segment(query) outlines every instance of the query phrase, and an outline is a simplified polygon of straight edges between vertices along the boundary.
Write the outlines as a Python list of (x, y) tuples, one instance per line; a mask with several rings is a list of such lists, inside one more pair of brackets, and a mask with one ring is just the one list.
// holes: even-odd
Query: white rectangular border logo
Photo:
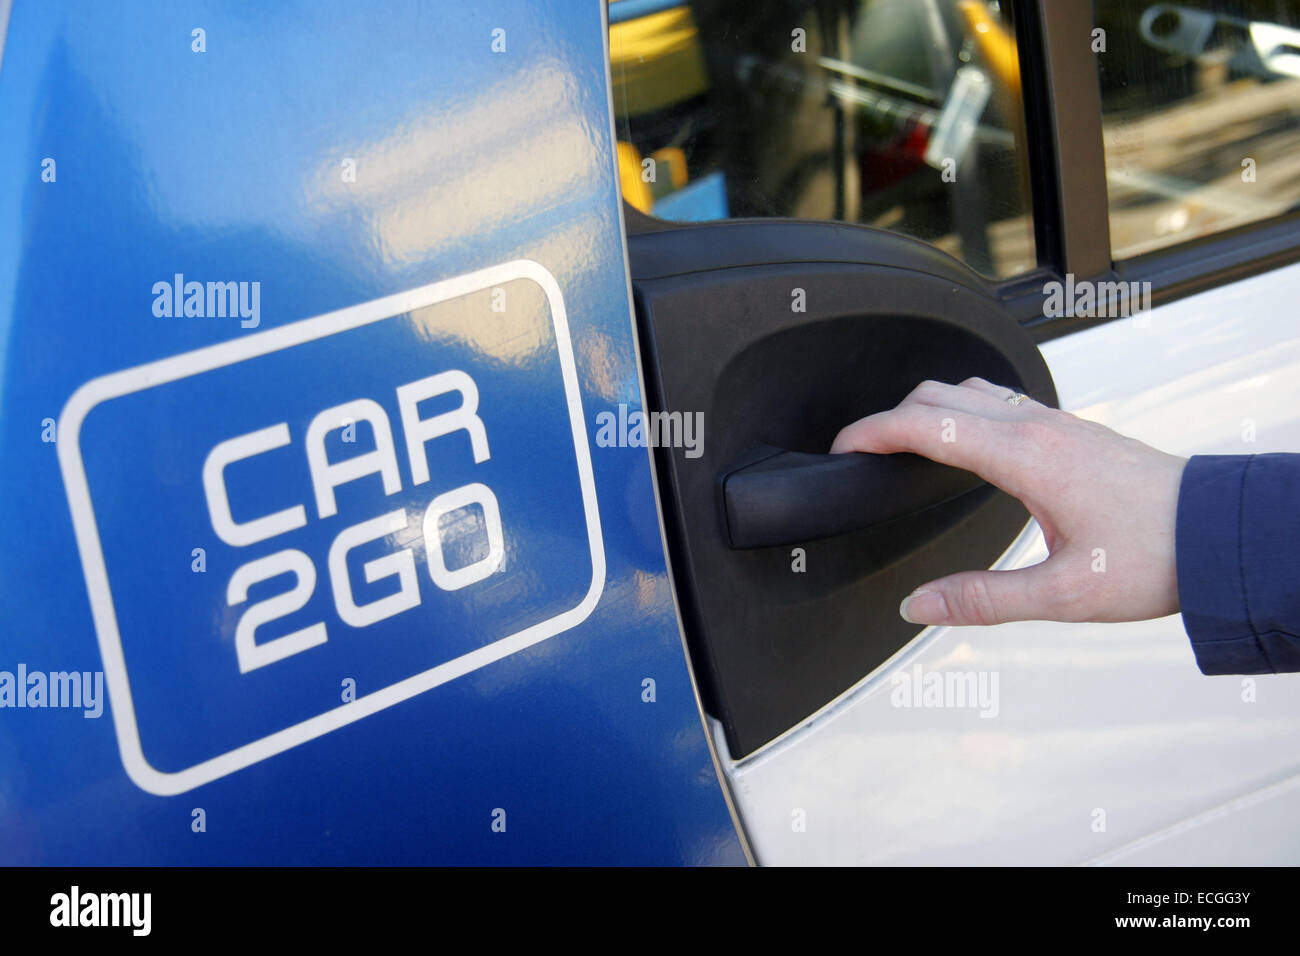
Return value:
[[(101, 653), (121, 758), (129, 778), (146, 792), (162, 796), (180, 794), (335, 730), (558, 634), (584, 621), (599, 601), (605, 584), (606, 562), (591, 459), (566, 312), (558, 283), (547, 269), (533, 260), (520, 259), (93, 379), (76, 390), (62, 410), (57, 428), (57, 450)], [(161, 772), (149, 765), (142, 749), (117, 621), (79, 443), (80, 428), (88, 413), (102, 402), (374, 323), (523, 277), (543, 288), (551, 311), (575, 448), (593, 570), (590, 587), (578, 606), (497, 641), (306, 720), (177, 772)]]

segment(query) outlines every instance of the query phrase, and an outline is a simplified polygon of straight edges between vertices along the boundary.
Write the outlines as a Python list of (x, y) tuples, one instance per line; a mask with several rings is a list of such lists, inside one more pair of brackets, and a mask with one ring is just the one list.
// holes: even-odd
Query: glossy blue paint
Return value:
[[(0, 607), (0, 671), (100, 672), (121, 681), (100, 718), (73, 708), (0, 708), (0, 863), (743, 863), (707, 748), (673, 610), (645, 449), (597, 446), (595, 415), (640, 403), (612, 154), (600, 4), (497, 0), (480, 3), (292, 3), (251, 10), (173, 2), (127, 18), (107, 7), (19, 2), (11, 14), (0, 86), (0, 320)], [(256, 632), (259, 643), (319, 624), (327, 640), (240, 673), (236, 636), (241, 614), (305, 578), (281, 574), (235, 594), (237, 568), (291, 549), (316, 573), (303, 606)], [(397, 389), (455, 369), (475, 383), (483, 449), (465, 428), (409, 446)], [(225, 542), (202, 473), (221, 442), (282, 424), (290, 440), (219, 471), (236, 524), (301, 506), (303, 522), (245, 544)], [(490, 561), (492, 573), (452, 588), (435, 582), (422, 518), (432, 499), (464, 486), (488, 486), (501, 516), (503, 558), (490, 556), (490, 505), (461, 502), (433, 525), (448, 572)], [(346, 593), (360, 606), (400, 593), (390, 617), (362, 626), (344, 619), (328, 557), (343, 530), (395, 511), (397, 523), (345, 556)], [(247, 283), (246, 316), (157, 315), (177, 274), (185, 281)], [(323, 447), (330, 463), (377, 451), (390, 472), (338, 483), (334, 514), (314, 487), (306, 450), (311, 422), (326, 410)], [(461, 387), (412, 406), (424, 420), (474, 403)]]

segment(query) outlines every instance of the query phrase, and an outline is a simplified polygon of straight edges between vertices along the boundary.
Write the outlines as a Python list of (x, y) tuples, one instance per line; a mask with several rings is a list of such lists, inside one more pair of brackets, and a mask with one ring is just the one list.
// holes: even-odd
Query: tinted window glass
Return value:
[(1113, 256), (1123, 258), (1295, 210), (1300, 199), (1300, 3), (1294, 1), (1147, 3), (1130, 0), (1095, 0), (1093, 47), (1099, 63)]
[(642, 211), (665, 219), (692, 220), (750, 217), (790, 217), (857, 222), (890, 229), (934, 243), (985, 274), (1005, 277), (1036, 265), (1025, 158), (1018, 60), (1009, 6), (977, 0), (797, 0), (763, 3), (747, 0), (615, 0), (610, 6), (612, 72), (624, 198)]

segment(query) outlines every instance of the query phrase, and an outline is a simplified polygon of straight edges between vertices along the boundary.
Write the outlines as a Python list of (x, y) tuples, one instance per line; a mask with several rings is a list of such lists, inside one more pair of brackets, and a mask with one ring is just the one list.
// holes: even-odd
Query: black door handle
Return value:
[(758, 444), (717, 478), (726, 536), (731, 549), (750, 549), (816, 540), (867, 528), (934, 507), (986, 486), (985, 482), (973, 473), (907, 453), (880, 455), (861, 453), (809, 454)]

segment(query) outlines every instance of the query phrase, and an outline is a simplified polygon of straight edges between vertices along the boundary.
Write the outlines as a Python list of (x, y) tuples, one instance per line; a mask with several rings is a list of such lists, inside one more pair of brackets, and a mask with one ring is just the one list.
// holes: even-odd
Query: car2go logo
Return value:
[[(337, 514), (336, 487), (369, 475), (380, 475), (386, 496), (401, 490), (401, 478), (388, 418), (382, 406), (370, 399), (359, 399), (317, 413), (307, 428), (305, 451), (319, 519)], [(504, 539), (497, 499), (488, 486), (477, 482), (437, 495), (425, 510), (421, 527), (431, 578), (441, 589), (454, 592), (495, 572), (504, 557)], [(314, 590), (317, 573), (311, 558), (301, 550), (287, 549), (242, 564), (229, 579), (227, 602), (232, 607), (246, 602), (251, 586), (287, 573), (296, 577), (293, 590), (251, 606), (239, 619), (234, 640), (240, 672), (265, 666), (328, 640), (323, 621), (259, 644), (255, 629), (304, 607)], [(392, 575), (398, 579), (398, 591), (364, 605), (357, 605), (349, 578), (347, 556), (364, 544), (408, 531), (408, 514), (400, 508), (341, 530), (329, 548), (328, 567), (336, 614), (344, 622), (360, 629), (420, 604), (412, 549), (404, 548), (368, 562), (362, 568), (367, 584)], [(414, 485), (431, 481), (424, 444), (462, 428), (470, 437), (475, 463), (490, 458), (485, 428), (477, 413), (478, 390), (472, 377), (454, 369), (396, 388), (396, 392)], [(234, 520), (224, 473), (232, 465), (292, 443), (288, 424), (284, 422), (221, 442), (208, 453), (202, 472), (210, 520), (217, 535), (228, 545), (242, 547), (268, 540), (307, 524), (307, 510), (302, 504), (242, 523)], [(482, 509), (487, 555), (453, 571), (446, 564), (439, 518), (473, 504)], [(331, 463), (325, 441), (332, 430), (353, 429), (360, 420), (371, 427), (375, 449)], [(454, 391), (462, 401), (455, 410), (420, 420), (419, 403)]]
[[(563, 299), (552, 275), (535, 261), (520, 260), (101, 377), (79, 388), (61, 414), (58, 448), (124, 766), (137, 785), (160, 796), (183, 792), (346, 725), (571, 628), (589, 615), (604, 588), (605, 562), (590, 455)], [(355, 680), (357, 699), (341, 703), (340, 686)], [(191, 553), (201, 547), (206, 555), (201, 572), (191, 567)]]

